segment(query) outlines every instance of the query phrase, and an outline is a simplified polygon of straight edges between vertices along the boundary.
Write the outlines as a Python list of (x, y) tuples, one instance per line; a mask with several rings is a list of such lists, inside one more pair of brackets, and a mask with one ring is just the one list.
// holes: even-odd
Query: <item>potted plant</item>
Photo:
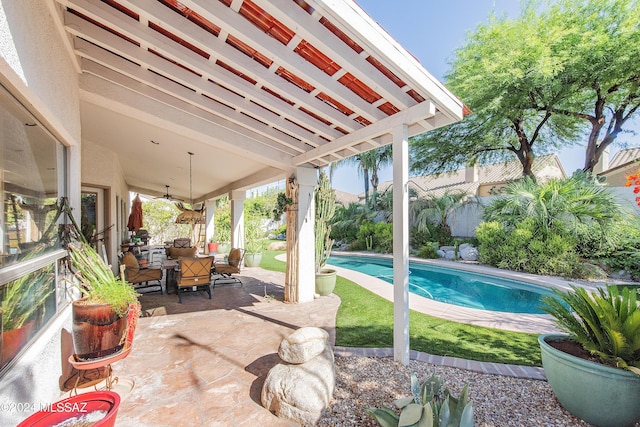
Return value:
[(85, 242), (78, 242), (68, 244), (70, 260), (70, 267), (76, 279), (75, 283), (83, 297), (73, 302), (72, 306), (73, 328), (73, 339), (76, 358), (80, 360), (89, 360), (103, 357), (116, 353), (123, 348), (127, 334), (127, 318), (128, 310), (139, 306), (138, 295), (133, 287), (122, 278), (113, 274), (110, 268), (103, 260), (92, 246)]
[(544, 297), (544, 310), (553, 316), (558, 327), (569, 335), (546, 334), (539, 337), (543, 366), (549, 383), (560, 404), (575, 416), (599, 427), (616, 427), (633, 426), (640, 418), (640, 307), (637, 290), (609, 285), (594, 292), (589, 292), (582, 288), (574, 287), (568, 292), (554, 290), (555, 296)]
[(335, 288), (336, 278), (336, 270), (325, 268), (334, 241), (330, 238), (331, 226), (328, 222), (332, 219), (335, 212), (335, 192), (331, 187), (329, 179), (326, 173), (322, 171), (319, 176), (318, 186), (315, 193), (315, 266), (316, 270), (315, 279), (315, 292), (322, 296), (330, 295)]
[(262, 252), (264, 248), (262, 240), (262, 234), (260, 226), (260, 219), (255, 216), (248, 216), (245, 226), (245, 247), (244, 262), (246, 267), (257, 267), (260, 265), (262, 258)]
[(211, 237), (208, 244), (208, 253), (211, 254), (216, 254), (218, 250), (218, 244), (215, 238), (216, 237)]

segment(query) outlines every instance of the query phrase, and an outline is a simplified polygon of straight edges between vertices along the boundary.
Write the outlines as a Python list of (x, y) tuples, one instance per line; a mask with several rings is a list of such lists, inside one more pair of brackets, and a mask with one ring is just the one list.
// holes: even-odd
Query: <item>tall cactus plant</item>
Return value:
[(316, 272), (320, 272), (324, 267), (329, 257), (334, 240), (330, 238), (331, 228), (329, 221), (333, 218), (335, 211), (335, 192), (331, 187), (330, 181), (326, 173), (322, 171), (319, 176), (319, 179), (315, 194), (315, 262)]

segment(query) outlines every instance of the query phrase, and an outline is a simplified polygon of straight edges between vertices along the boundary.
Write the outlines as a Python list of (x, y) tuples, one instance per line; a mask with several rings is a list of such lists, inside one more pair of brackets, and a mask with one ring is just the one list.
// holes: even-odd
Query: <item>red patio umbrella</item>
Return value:
[(142, 202), (138, 194), (132, 202), (131, 212), (129, 216), (128, 221), (127, 228), (128, 226), (129, 231), (136, 231), (143, 227), (143, 221)]

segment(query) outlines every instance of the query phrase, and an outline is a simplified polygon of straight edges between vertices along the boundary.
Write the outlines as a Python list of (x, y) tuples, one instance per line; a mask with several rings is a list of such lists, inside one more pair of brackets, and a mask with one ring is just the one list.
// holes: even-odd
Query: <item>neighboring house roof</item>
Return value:
[[(480, 187), (502, 186), (507, 182), (522, 177), (522, 167), (521, 162), (515, 161), (476, 166), (477, 176), (475, 180), (473, 168), (466, 168), (437, 175), (435, 174), (409, 178), (409, 186), (414, 189), (419, 197), (429, 194), (440, 196), (447, 192), (463, 191), (469, 194), (480, 195)], [(567, 177), (558, 158), (555, 154), (541, 156), (536, 158), (532, 168), (535, 176), (542, 181), (557, 177)], [(378, 186), (378, 192), (382, 193), (392, 186), (392, 181), (385, 181)], [(364, 198), (364, 192), (360, 195)]]
[(609, 169), (613, 169), (633, 162), (638, 162), (640, 159), (640, 147), (636, 148), (633, 148), (621, 150), (616, 153), (611, 160), (609, 164)]
[(617, 152), (605, 167), (604, 171), (598, 174), (598, 176), (605, 177), (606, 182), (609, 186), (616, 187), (624, 186), (626, 182), (626, 176), (637, 171), (640, 166), (640, 148), (631, 148), (629, 149), (624, 149)]
[(338, 190), (335, 190), (336, 202), (346, 207), (351, 203), (359, 203), (360, 199), (358, 195)]

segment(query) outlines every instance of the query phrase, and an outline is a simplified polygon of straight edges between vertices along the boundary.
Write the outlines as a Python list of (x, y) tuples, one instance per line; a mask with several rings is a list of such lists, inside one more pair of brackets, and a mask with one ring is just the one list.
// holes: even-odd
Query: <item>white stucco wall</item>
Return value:
[(0, 54), (29, 89), (29, 92), (37, 97), (32, 103), (37, 107), (41, 105), (48, 109), (47, 113), (53, 115), (52, 121), (63, 126), (74, 141), (61, 141), (68, 144), (78, 144), (81, 138), (79, 102), (78, 76), (61, 37), (54, 24), (54, 18), (43, 0), (0, 0)]
[[(105, 227), (116, 223), (118, 207), (116, 201), (116, 196), (127, 203), (127, 215), (129, 211), (129, 195), (128, 186), (124, 178), (121, 166), (116, 153), (104, 147), (83, 139), (81, 151), (82, 163), (81, 171), (83, 185), (98, 187), (110, 190), (109, 213), (109, 218), (105, 220)], [(117, 262), (112, 262), (117, 259), (117, 253), (119, 249), (120, 239), (118, 235), (118, 228), (115, 224), (109, 232), (109, 238), (110, 246), (108, 249), (109, 259), (116, 270)]]
[[(61, 37), (54, 24), (54, 19), (46, 2), (39, 0), (0, 0), (0, 79), (27, 108), (66, 146), (79, 146), (81, 138), (79, 103), (78, 77)], [(37, 405), (58, 400), (61, 394), (58, 381), (62, 371), (60, 329), (70, 323), (68, 308), (45, 330), (39, 336), (15, 365), (0, 378), (0, 403), (27, 403)], [(70, 187), (74, 193), (70, 195), (72, 204), (79, 201), (80, 181), (79, 168), (71, 164)], [(15, 425), (29, 415), (29, 411), (19, 412), (0, 412), (0, 425)], [(79, 156), (75, 160), (79, 166)]]

